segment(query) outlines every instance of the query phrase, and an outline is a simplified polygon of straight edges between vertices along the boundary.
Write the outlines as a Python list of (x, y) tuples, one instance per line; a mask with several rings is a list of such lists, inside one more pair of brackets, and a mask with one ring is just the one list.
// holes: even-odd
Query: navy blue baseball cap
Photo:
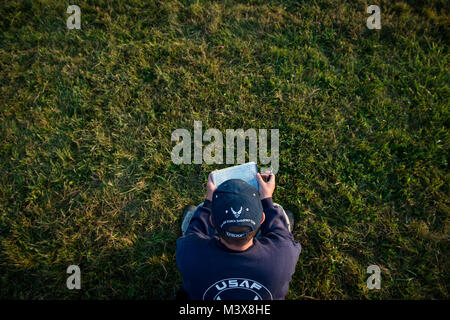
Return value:
[[(212, 213), (211, 217), (215, 227), (220, 233), (233, 238), (242, 238), (259, 227), (263, 217), (263, 208), (257, 189), (240, 179), (231, 179), (220, 184), (213, 194), (211, 210)], [(250, 228), (246, 233), (234, 233), (227, 230), (232, 226), (246, 226)]]

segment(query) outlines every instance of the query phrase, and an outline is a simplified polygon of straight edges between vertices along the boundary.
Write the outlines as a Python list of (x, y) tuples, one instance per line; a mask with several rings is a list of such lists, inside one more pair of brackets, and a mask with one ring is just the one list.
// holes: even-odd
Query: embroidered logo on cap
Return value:
[(240, 210), (236, 212), (237, 211), (234, 211), (232, 207), (230, 207), (232, 212), (236, 219), (238, 219), (241, 214), (243, 207), (242, 209), (242, 205), (240, 209)]

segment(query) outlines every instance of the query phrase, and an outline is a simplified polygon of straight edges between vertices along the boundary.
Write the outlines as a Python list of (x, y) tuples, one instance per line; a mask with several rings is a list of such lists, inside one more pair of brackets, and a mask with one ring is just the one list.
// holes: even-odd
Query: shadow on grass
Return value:
[[(161, 299), (173, 299), (181, 284), (181, 279), (178, 273), (175, 260), (176, 239), (179, 235), (174, 232), (170, 226), (165, 226), (156, 232), (148, 232), (140, 234), (131, 246), (120, 249), (106, 249), (93, 254), (82, 256), (79, 261), (67, 261), (63, 263), (50, 263), (44, 266), (28, 267), (2, 264), (0, 270), (2, 275), (0, 279), (2, 298), (17, 299)], [(66, 286), (67, 278), (71, 275), (66, 273), (67, 267), (73, 264), (78, 265), (81, 270), (81, 290), (69, 290)]]

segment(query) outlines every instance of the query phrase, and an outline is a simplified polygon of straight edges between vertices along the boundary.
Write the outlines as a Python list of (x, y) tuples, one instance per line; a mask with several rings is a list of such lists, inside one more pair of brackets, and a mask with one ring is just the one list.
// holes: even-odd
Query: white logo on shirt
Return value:
[(248, 300), (272, 300), (273, 298), (271, 292), (264, 286), (258, 282), (250, 279), (242, 278), (229, 278), (227, 279), (219, 280), (208, 288), (204, 293), (203, 300), (233, 300), (237, 299)]

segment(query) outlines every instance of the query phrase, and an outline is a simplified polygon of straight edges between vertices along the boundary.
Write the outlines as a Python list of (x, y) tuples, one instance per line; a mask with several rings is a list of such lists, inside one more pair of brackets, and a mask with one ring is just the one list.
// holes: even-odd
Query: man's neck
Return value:
[(239, 251), (244, 251), (246, 250), (253, 245), (253, 237), (247, 244), (240, 246), (239, 246), (227, 243), (223, 238), (220, 238), (221, 243), (224, 245), (228, 248), (232, 250)]

